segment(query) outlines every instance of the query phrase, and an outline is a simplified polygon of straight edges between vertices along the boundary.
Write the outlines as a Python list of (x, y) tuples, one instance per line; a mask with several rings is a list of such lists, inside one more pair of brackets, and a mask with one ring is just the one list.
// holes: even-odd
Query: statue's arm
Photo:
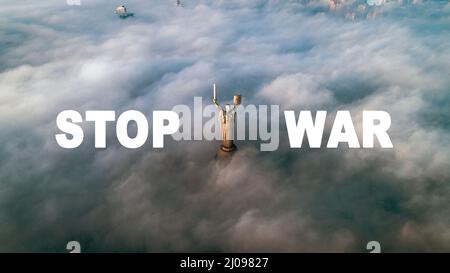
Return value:
[(218, 103), (216, 99), (213, 99), (213, 102), (217, 109), (221, 111), (224, 110), (222, 108)]

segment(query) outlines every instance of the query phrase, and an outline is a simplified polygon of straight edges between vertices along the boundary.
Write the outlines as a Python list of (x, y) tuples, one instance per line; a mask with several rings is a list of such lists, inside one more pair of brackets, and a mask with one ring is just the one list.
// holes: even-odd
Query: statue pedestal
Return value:
[(225, 151), (223, 152), (227, 152), (229, 153), (234, 151), (238, 148), (233, 144), (230, 146), (221, 145), (220, 150)]
[(218, 160), (230, 160), (237, 150), (237, 147), (234, 145), (230, 147), (227, 147), (222, 145), (218, 150), (215, 157)]

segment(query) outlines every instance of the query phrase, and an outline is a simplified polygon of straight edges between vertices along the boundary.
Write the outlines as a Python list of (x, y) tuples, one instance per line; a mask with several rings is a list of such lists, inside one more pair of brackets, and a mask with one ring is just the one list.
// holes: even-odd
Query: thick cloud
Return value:
[[(18, 1), (6, 0), (0, 14), (0, 251), (64, 251), (67, 241), (78, 240), (85, 251), (365, 251), (365, 244), (372, 240), (380, 241), (384, 251), (450, 251), (450, 185), (449, 96), (450, 46), (448, 39), (450, 5), (437, 1), (387, 1), (379, 6), (369, 6), (360, 1), (186, 1), (184, 8), (177, 8), (172, 1), (127, 1), (128, 9), (136, 15), (123, 21), (114, 15), (115, 1), (82, 1), (82, 6), (69, 6), (63, 1)], [(391, 136), (395, 149), (351, 150), (344, 147), (334, 150), (288, 149), (284, 131), (280, 150), (261, 153), (253, 142), (239, 142), (239, 151), (229, 163), (214, 160), (217, 142), (169, 142), (165, 150), (153, 150), (150, 143), (140, 150), (127, 150), (119, 145), (113, 134), (108, 134), (108, 149), (94, 150), (92, 124), (85, 125), (85, 143), (76, 150), (62, 150), (54, 140), (56, 115), (62, 110), (140, 110), (150, 116), (153, 109), (169, 109), (180, 103), (192, 105), (194, 95), (209, 99), (212, 82), (218, 83), (220, 98), (230, 97), (237, 90), (243, 94), (245, 103), (279, 104), (282, 109), (307, 110), (351, 110), (357, 129), (361, 131), (361, 111), (366, 109), (387, 110), (392, 118)]]

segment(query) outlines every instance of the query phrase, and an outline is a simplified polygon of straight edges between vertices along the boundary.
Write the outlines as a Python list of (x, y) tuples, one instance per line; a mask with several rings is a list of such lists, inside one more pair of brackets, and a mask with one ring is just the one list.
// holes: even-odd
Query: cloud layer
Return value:
[[(367, 241), (379, 240), (383, 251), (450, 251), (450, 170), (449, 112), (450, 94), (450, 43), (448, 37), (450, 22), (450, 5), (442, 1), (398, 1), (371, 7), (360, 1), (185, 1), (185, 8), (177, 8), (172, 1), (126, 1), (127, 9), (136, 16), (122, 21), (113, 12), (119, 1), (82, 1), (82, 6), (69, 6), (63, 1), (6, 1), (0, 15), (0, 251), (39, 251), (64, 252), (67, 241), (78, 240), (86, 251), (364, 251)], [(62, 110), (114, 109), (118, 112), (135, 108), (149, 115), (153, 110), (168, 109), (179, 103), (192, 105), (194, 95), (209, 98), (213, 81), (218, 84), (220, 97), (231, 97), (238, 89), (248, 103), (279, 104), (282, 109), (307, 110), (350, 110), (359, 131), (362, 109), (388, 110), (392, 118), (390, 133), (395, 149), (351, 150), (344, 147), (334, 150), (289, 149), (284, 131), (280, 151), (262, 154), (253, 143), (239, 143), (239, 151), (228, 164), (213, 159), (218, 143), (205, 142), (170, 142), (165, 150), (152, 150), (150, 144), (134, 152), (119, 146), (113, 134), (108, 135), (108, 149), (95, 151), (93, 147), (93, 127), (85, 125), (86, 140), (80, 149), (65, 151), (54, 141), (56, 115)]]

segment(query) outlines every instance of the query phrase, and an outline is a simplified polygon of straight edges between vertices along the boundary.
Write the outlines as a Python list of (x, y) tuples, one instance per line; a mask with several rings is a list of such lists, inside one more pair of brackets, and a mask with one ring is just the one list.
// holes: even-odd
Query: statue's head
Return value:
[(233, 100), (234, 105), (237, 106), (241, 104), (242, 97), (241, 94), (236, 94), (238, 95), (234, 95)]

